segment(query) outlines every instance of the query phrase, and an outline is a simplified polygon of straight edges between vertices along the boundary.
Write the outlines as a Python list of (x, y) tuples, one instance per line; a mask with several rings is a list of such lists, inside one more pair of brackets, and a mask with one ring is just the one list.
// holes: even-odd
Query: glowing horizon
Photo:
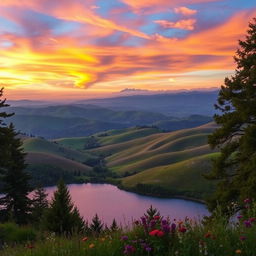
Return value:
[(256, 3), (252, 0), (239, 0), (235, 2), (230, 0), (124, 0), (63, 0), (59, 1), (45, 0), (2, 0), (0, 4), (0, 55), (1, 59), (0, 70), (0, 84), (5, 87), (5, 94), (8, 99), (73, 99), (109, 95), (127, 88), (146, 89), (155, 91), (218, 87), (222, 84), (225, 77), (231, 75), (235, 68), (233, 57), (238, 45), (238, 40), (244, 38), (249, 23), (256, 14)]

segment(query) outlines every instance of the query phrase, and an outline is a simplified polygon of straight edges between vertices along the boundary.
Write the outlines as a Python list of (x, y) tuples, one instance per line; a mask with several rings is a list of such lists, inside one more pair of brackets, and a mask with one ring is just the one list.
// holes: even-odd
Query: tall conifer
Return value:
[(234, 200), (242, 200), (248, 197), (255, 198), (256, 192), (256, 17), (249, 26), (245, 40), (239, 42), (239, 47), (234, 58), (237, 65), (234, 75), (226, 79), (219, 93), (218, 101), (215, 107), (221, 112), (215, 116), (215, 121), (219, 126), (209, 138), (209, 144), (214, 148), (220, 148), (221, 154), (219, 158), (214, 162), (212, 173), (207, 176), (208, 178), (218, 180), (218, 187), (214, 195), (208, 201), (208, 207), (212, 210), (219, 204), (224, 211), (228, 203)]

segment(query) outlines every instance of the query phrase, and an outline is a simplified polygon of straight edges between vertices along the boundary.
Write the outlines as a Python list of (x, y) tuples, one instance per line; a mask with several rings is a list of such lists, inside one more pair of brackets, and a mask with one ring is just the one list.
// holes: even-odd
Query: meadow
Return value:
[[(92, 256), (112, 256), (131, 255), (138, 256), (142, 255), (167, 256), (195, 256), (210, 255), (215, 256), (238, 255), (252, 256), (255, 255), (256, 209), (256, 204), (250, 199), (246, 199), (241, 204), (233, 203), (230, 207), (230, 216), (228, 217), (222, 214), (217, 209), (214, 214), (206, 219), (199, 221), (187, 218), (185, 220), (166, 218), (159, 213), (156, 209), (151, 208), (139, 219), (134, 221), (132, 227), (116, 227), (115, 229), (105, 228), (100, 232), (87, 232), (70, 236), (57, 236), (57, 234), (40, 231), (36, 231), (36, 236), (31, 235), (31, 230), (23, 228), (16, 228), (15, 232), (10, 232), (10, 224), (5, 224), (1, 224), (0, 229), (2, 231), (0, 237), (3, 243), (1, 254), (3, 256), (81, 256), (85, 255)], [(23, 229), (23, 235), (17, 236), (18, 229)], [(4, 230), (9, 226), (8, 236), (4, 236)], [(239, 214), (233, 215), (239, 207), (241, 209)], [(18, 238), (23, 241), (15, 241), (15, 233)], [(26, 241), (25, 234), (32, 239)]]

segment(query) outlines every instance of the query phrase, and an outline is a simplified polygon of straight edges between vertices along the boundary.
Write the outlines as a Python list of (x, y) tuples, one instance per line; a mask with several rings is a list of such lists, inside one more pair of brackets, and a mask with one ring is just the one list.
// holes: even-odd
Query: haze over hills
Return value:
[(117, 111), (92, 105), (81, 105), (77, 106), (71, 105), (62, 105), (58, 106), (52, 106), (36, 108), (24, 107), (11, 107), (8, 112), (13, 112), (16, 114), (9, 118), (9, 122), (13, 122), (16, 128), (23, 133), (47, 138), (78, 137), (90, 135), (95, 133), (115, 129), (120, 129), (137, 126), (155, 126), (166, 131), (171, 131), (179, 129), (195, 127), (208, 122), (212, 120), (212, 118), (207, 116), (193, 115), (186, 118), (180, 118), (168, 116), (159, 113), (143, 111)]
[[(99, 132), (115, 129), (121, 129), (136, 126), (155, 126), (165, 131), (172, 131), (180, 129), (196, 127), (212, 120), (211, 116), (214, 113), (213, 106), (217, 96), (217, 91), (204, 92), (187, 92), (167, 94), (151, 95), (142, 95), (122, 97), (99, 99), (81, 101), (71, 104), (42, 105), (42, 102), (36, 102), (40, 105), (34, 105), (30, 100), (28, 106), (10, 107), (8, 112), (15, 112), (15, 115), (8, 120), (13, 122), (16, 128), (23, 133), (30, 134), (47, 138), (76, 137), (87, 136)], [(25, 104), (27, 100), (20, 103)]]
[(214, 107), (213, 107), (218, 95), (218, 89), (213, 91), (190, 91), (167, 94), (143, 95), (138, 95), (118, 97), (113, 98), (97, 99), (92, 99), (77, 101), (76, 104), (90, 104), (108, 108), (115, 110), (136, 110), (145, 111), (156, 112), (176, 117), (182, 117), (194, 114), (204, 115), (208, 115), (212, 116), (215, 112)]

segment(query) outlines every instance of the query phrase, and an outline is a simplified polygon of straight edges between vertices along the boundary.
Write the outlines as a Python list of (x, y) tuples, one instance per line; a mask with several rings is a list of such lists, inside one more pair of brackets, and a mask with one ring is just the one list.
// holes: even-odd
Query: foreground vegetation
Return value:
[[(217, 256), (236, 255), (255, 256), (256, 230), (256, 204), (247, 198), (242, 205), (232, 204), (229, 209), (231, 214), (235, 212), (238, 207), (242, 209), (239, 215), (233, 216), (232, 221), (227, 217), (225, 217), (216, 211), (214, 217), (209, 218), (202, 221), (197, 221), (187, 218), (183, 220), (172, 219), (171, 217), (165, 218), (159, 214), (156, 209), (150, 208), (145, 215), (138, 220), (134, 221), (133, 226), (129, 228), (123, 228), (117, 227), (113, 229), (109, 228), (95, 232), (88, 230), (84, 233), (78, 234), (71, 237), (65, 236), (58, 236), (53, 233), (36, 232), (36, 236), (31, 235), (32, 230), (27, 230), (27, 234), (30, 240), (24, 241), (17, 244), (13, 240), (5, 241), (0, 255), (7, 256), (41, 256), (45, 255), (50, 256), (67, 256), (71, 255), (78, 256), (86, 255), (91, 256), (108, 256), (135, 255), (174, 256), (178, 255), (187, 256), (215, 255)], [(10, 224), (0, 226), (1, 231)], [(4, 232), (1, 232), (1, 239), (5, 239)]]

